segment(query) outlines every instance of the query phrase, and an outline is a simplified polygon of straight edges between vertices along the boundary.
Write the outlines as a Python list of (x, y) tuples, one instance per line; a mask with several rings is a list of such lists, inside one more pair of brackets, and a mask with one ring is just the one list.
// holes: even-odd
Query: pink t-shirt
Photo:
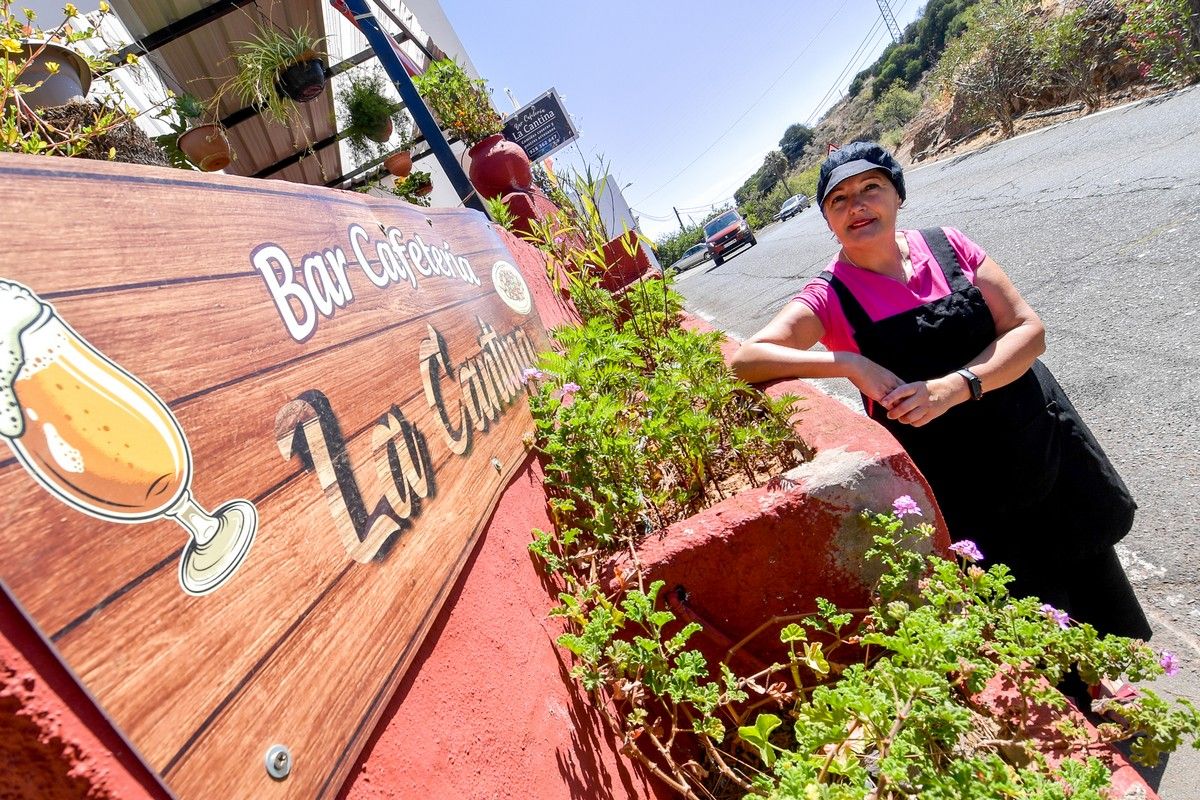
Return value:
[[(903, 230), (909, 244), (912, 274), (907, 284), (835, 258), (827, 269), (845, 284), (872, 320), (877, 321), (927, 304), (951, 294), (944, 275), (918, 230)], [(859, 352), (851, 327), (842, 309), (838, 296), (828, 282), (814, 277), (793, 300), (805, 303), (819, 318), (824, 328), (824, 334), (820, 341), (830, 351)], [(976, 271), (986, 257), (986, 253), (976, 244), (955, 228), (943, 228), (951, 246), (959, 257), (964, 275), (973, 285)]]

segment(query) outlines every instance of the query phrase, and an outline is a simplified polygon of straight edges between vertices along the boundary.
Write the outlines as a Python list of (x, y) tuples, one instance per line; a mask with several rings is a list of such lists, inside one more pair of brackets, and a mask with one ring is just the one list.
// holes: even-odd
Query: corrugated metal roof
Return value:
[[(283, 30), (307, 27), (315, 36), (325, 36), (323, 0), (260, 0), (222, 15), (206, 25), (157, 49), (149, 58), (165, 82), (176, 93), (188, 92), (207, 102), (217, 95), (221, 86), (236, 73), (237, 42), (251, 40), (260, 26), (274, 26)], [(297, 104), (299, 126), (294, 128), (269, 121), (259, 114), (228, 128), (228, 136), (236, 158), (225, 172), (251, 176), (311, 144), (335, 134), (334, 93), (329, 85), (322, 94), (309, 103)], [(139, 39), (214, 4), (195, 0), (111, 0), (112, 7), (130, 32)], [(328, 147), (269, 177), (310, 184), (322, 184), (343, 173), (338, 147)], [(224, 94), (215, 117), (219, 119), (240, 110), (241, 104), (231, 93)]]

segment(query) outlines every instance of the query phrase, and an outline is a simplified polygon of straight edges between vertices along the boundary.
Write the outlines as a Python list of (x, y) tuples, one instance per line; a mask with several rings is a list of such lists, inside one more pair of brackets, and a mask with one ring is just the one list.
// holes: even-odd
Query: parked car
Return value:
[(721, 265), (730, 252), (744, 246), (752, 246), (757, 243), (749, 223), (735, 210), (730, 210), (704, 224), (705, 243), (709, 247), (714, 265)]
[(711, 254), (707, 245), (703, 243), (699, 243), (687, 249), (682, 256), (668, 267), (676, 272), (681, 272), (699, 265), (710, 258)]
[(789, 217), (797, 215), (810, 206), (810, 200), (806, 195), (798, 194), (787, 199), (782, 205), (775, 218), (785, 222)]

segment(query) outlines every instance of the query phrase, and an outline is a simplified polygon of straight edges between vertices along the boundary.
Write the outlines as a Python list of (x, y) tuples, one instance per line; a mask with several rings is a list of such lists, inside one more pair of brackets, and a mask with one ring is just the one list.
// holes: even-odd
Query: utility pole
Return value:
[(902, 39), (902, 34), (888, 4), (887, 0), (876, 0), (882, 16), (892, 38), (894, 43), (900, 43)]
[(673, 210), (675, 213), (681, 229), (682, 231), (685, 227), (683, 223), (680, 215), (677, 209), (673, 205)]
[(397, 89), (416, 126), (425, 137), (440, 166), (450, 180), (457, 194), (466, 206), (487, 214), (486, 208), (451, 149), (441, 129), (416, 89), (392, 45), (390, 38), (380, 25), (365, 0), (330, 0), (336, 6), (343, 1), (353, 15), (353, 21), (366, 38), (385, 71)]

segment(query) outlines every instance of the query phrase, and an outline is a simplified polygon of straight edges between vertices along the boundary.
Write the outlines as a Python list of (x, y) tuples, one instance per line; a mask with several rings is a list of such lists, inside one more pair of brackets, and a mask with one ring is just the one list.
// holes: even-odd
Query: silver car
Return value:
[(682, 272), (693, 267), (697, 266), (710, 258), (711, 254), (706, 244), (702, 243), (693, 246), (686, 250), (680, 258), (667, 268), (678, 272)]
[(810, 199), (805, 195), (799, 194), (791, 197), (786, 200), (781, 207), (776, 217), (782, 221), (786, 221), (790, 217), (798, 214), (810, 206)]

